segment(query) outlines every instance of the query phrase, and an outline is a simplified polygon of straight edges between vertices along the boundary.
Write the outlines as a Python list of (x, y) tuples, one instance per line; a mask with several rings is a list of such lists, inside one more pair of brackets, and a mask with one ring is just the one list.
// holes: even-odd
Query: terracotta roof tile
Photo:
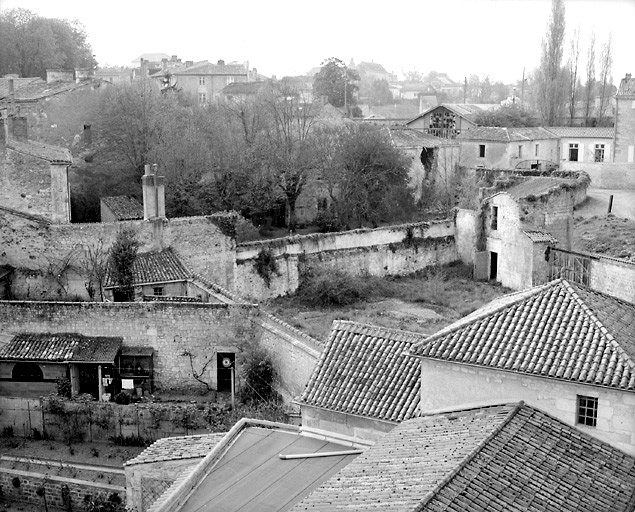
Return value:
[[(173, 281), (184, 281), (190, 278), (192, 274), (179, 259), (171, 248), (156, 252), (138, 253), (133, 266), (133, 273), (134, 285), (148, 284), (153, 283), (163, 283)], [(115, 286), (110, 273), (106, 277), (105, 288), (111, 288)]]
[(565, 137), (596, 138), (608, 138), (613, 139), (615, 131), (614, 127), (546, 127), (546, 129), (555, 135), (560, 138)]
[(554, 237), (551, 233), (539, 230), (526, 230), (522, 232), (527, 236), (534, 242), (539, 242), (558, 243), (558, 239)]
[(101, 200), (111, 211), (119, 221), (143, 219), (144, 217), (143, 205), (138, 200), (131, 196), (123, 195), (121, 196), (116, 196), (102, 197)]
[(9, 360), (54, 361), (108, 362), (112, 363), (124, 340), (120, 337), (105, 337), (85, 336), (75, 333), (22, 333), (17, 335), (6, 345), (0, 348), (0, 359)]
[(633, 78), (631, 74), (627, 74), (624, 78), (621, 79), (619, 88), (616, 96), (631, 96), (635, 95), (635, 78)]
[(296, 512), (304, 510), (359, 512), (363, 511), (414, 512), (468, 511), (472, 512), (507, 511), (546, 512), (573, 511), (598, 512), (602, 511), (623, 512), (632, 511), (635, 494), (635, 458), (560, 421), (541, 411), (521, 403), (450, 412), (421, 417), (403, 422), (292, 509)]
[(556, 139), (558, 137), (544, 128), (540, 127), (494, 127), (477, 126), (462, 131), (457, 137), (457, 139), (464, 140), (490, 141), (501, 142), (526, 141)]
[(500, 192), (506, 193), (518, 200), (545, 195), (553, 192), (563, 186), (573, 186), (577, 184), (577, 180), (572, 179), (556, 178), (540, 176), (538, 177), (532, 177)]
[(225, 437), (226, 433), (212, 433), (210, 434), (170, 437), (159, 439), (147, 448), (136, 457), (126, 462), (125, 465), (143, 464), (164, 461), (194, 458), (201, 458), (205, 456)]
[(425, 339), (424, 335), (344, 321), (335, 321), (329, 338), (308, 384), (300, 399), (302, 404), (390, 421), (398, 422), (418, 414), (420, 386), (420, 366), (417, 360), (403, 355), (414, 343)]
[(518, 294), (512, 294), (510, 302), (499, 302), (499, 307), (482, 309), (440, 331), (426, 340), (413, 345), (410, 351), (413, 355), (522, 373), (633, 391), (635, 384), (635, 305), (586, 289), (562, 279)]

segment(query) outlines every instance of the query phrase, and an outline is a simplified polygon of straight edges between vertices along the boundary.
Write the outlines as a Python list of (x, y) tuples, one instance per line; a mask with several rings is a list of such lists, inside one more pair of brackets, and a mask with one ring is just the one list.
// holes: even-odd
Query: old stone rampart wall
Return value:
[[(318, 269), (339, 269), (358, 274), (364, 272), (378, 276), (408, 274), (432, 265), (448, 263), (457, 259), (454, 219), (389, 226), (375, 229), (361, 229), (337, 233), (315, 234), (244, 243), (236, 245), (235, 289), (238, 294), (246, 297), (262, 299), (292, 293), (297, 289), (302, 274), (307, 268)], [(263, 263), (268, 260), (275, 262), (267, 268)]]

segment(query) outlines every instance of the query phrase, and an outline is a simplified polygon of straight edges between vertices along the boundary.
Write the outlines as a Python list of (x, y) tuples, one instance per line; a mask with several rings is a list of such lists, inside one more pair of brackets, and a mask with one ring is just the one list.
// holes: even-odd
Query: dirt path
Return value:
[(588, 199), (579, 207), (575, 211), (575, 216), (587, 218), (595, 216), (605, 216), (608, 211), (609, 198), (612, 194), (614, 196), (612, 212), (616, 217), (635, 220), (635, 190), (615, 190), (607, 189), (589, 188), (587, 192)]

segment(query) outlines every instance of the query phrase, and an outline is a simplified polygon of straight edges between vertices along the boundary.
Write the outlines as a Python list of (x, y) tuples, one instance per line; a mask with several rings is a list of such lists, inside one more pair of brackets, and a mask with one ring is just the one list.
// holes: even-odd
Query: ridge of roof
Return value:
[[(424, 510), (427, 505), (436, 495), (440, 490), (444, 487), (483, 450), (493, 438), (497, 436), (503, 429), (525, 405), (525, 401), (519, 401), (508, 414), (502, 422), (495, 426), (493, 430), (474, 447), (457, 466), (452, 469), (446, 476), (435, 485), (435, 487), (424, 496), (420, 504), (415, 508), (414, 512), (420, 512)], [(498, 407), (505, 405), (512, 405), (510, 404), (500, 404)], [(484, 409), (476, 407), (475, 409)]]
[[(572, 284), (565, 280), (563, 280), (563, 284), (582, 309), (589, 317), (607, 337), (612, 346), (623, 356), (630, 365), (633, 370), (635, 370), (635, 359), (627, 352), (623, 348), (589, 306), (584, 301), (580, 296), (577, 289)], [(615, 297), (608, 296), (601, 294), (612, 299)]]

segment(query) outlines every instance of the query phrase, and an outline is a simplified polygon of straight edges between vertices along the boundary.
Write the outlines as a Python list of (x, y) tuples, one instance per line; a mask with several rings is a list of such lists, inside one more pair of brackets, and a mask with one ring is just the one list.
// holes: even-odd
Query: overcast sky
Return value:
[[(23, 7), (43, 16), (79, 19), (86, 28), (93, 51), (100, 65), (127, 65), (142, 53), (166, 53), (187, 60), (204, 60), (247, 61), (262, 74), (278, 76), (304, 74), (327, 57), (335, 56), (347, 62), (374, 61), (399, 75), (408, 70), (447, 72), (456, 82), (473, 73), (509, 83), (521, 78), (524, 66), (528, 72), (539, 64), (541, 43), (550, 13), (551, 0), (403, 0), (399, 2), (338, 0), (242, 0), (238, 1), (150, 0), (109, 0), (102, 2), (79, 0), (0, 0), (1, 8)], [(566, 0), (567, 41), (576, 27), (580, 27), (584, 54), (590, 32), (595, 32), (599, 48), (612, 32), (614, 48), (613, 76), (616, 83), (628, 72), (635, 72), (635, 0)]]

